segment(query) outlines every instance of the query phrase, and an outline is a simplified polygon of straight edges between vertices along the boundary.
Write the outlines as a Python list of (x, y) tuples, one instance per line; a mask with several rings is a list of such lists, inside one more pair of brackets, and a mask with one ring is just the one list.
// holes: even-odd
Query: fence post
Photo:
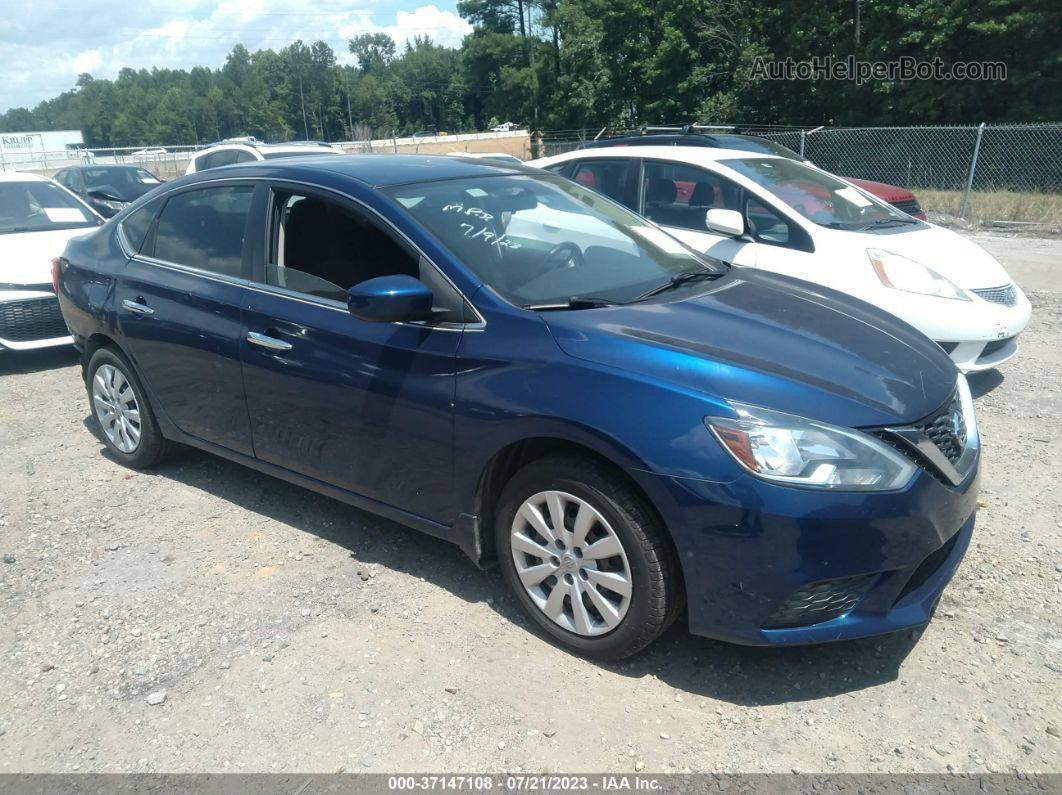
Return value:
[(806, 157), (805, 156), (805, 147), (806, 131), (801, 128), (800, 135), (800, 146), (799, 153), (802, 158)]
[(960, 219), (965, 220), (966, 213), (968, 208), (969, 199), (979, 155), (979, 151), (985, 126), (983, 121), (978, 128), (976, 140), (964, 193), (960, 214)]

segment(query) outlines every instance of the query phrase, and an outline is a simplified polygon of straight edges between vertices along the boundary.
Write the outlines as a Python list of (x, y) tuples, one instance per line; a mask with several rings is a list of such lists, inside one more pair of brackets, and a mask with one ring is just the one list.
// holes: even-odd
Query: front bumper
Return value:
[[(959, 487), (950, 487), (922, 469), (902, 491), (870, 494), (817, 492), (774, 485), (746, 475), (729, 484), (654, 475), (653, 495), (670, 529), (684, 570), (691, 633), (747, 645), (809, 644), (882, 634), (927, 624), (941, 593), (966, 552), (973, 530), (979, 479), (976, 466)], [(809, 623), (801, 623), (800, 612), (807, 611)]]
[(35, 290), (0, 290), (0, 350), (5, 349), (20, 351), (67, 345), (73, 342), (67, 329), (54, 293)]

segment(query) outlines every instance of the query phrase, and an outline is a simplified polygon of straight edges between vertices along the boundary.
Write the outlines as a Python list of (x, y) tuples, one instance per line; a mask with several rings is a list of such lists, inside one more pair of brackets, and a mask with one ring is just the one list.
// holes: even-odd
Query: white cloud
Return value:
[(8, 20), (0, 34), (0, 46), (5, 52), (6, 84), (0, 87), (0, 110), (20, 106), (30, 107), (73, 86), (79, 73), (88, 72), (98, 78), (114, 78), (122, 68), (189, 68), (199, 65), (217, 68), (234, 45), (241, 42), (249, 49), (280, 49), (298, 38), (308, 42), (323, 40), (332, 47), (341, 63), (352, 63), (346, 40), (362, 32), (387, 32), (399, 45), (419, 34), (447, 46), (458, 46), (471, 27), (454, 12), (454, 0), (440, 0), (436, 4), (419, 5), (417, 0), (361, 0), (354, 10), (346, 0), (147, 0), (122, 8), (120, 15), (103, 14), (97, 9), (50, 8), (47, 0), (26, 6), (26, 14)]

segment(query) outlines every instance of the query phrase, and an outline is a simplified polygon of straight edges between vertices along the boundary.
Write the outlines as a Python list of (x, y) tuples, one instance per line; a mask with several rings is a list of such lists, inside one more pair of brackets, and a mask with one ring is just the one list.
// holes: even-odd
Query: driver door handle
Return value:
[(292, 349), (292, 344), (279, 339), (255, 332), (248, 332), (246, 336), (247, 341), (254, 344), (272, 351), (287, 351)]

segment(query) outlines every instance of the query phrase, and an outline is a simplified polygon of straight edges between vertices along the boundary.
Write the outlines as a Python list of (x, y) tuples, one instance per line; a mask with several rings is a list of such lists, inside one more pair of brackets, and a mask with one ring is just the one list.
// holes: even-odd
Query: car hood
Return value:
[(117, 186), (108, 184), (95, 187), (90, 189), (89, 193), (96, 192), (107, 195), (126, 202), (131, 202), (155, 188), (157, 184), (130, 183)]
[(907, 189), (897, 186), (874, 181), (845, 177), (847, 181), (878, 197), (887, 202), (910, 201), (916, 198), (913, 192)]
[(848, 249), (844, 254), (869, 267), (866, 249), (876, 248), (895, 253), (916, 261), (930, 268), (960, 287), (968, 290), (981, 288), (1005, 286), (1013, 281), (1003, 266), (987, 251), (963, 236), (942, 227), (923, 223), (922, 227), (892, 227), (876, 233), (823, 229), (832, 243), (836, 242)]
[(868, 304), (832, 290), (763, 271), (737, 268), (706, 291), (684, 299), (542, 314), (560, 348), (570, 356), (610, 367), (631, 371), (701, 393), (710, 399), (736, 400), (849, 427), (865, 427), (913, 422), (930, 414), (951, 396), (957, 380), (957, 368), (938, 346), (908, 324)]
[(99, 227), (80, 227), (82, 228), (5, 234), (0, 234), (0, 284), (9, 285), (38, 285), (51, 283), (51, 260), (63, 254), (67, 241), (73, 238), (90, 232)]

